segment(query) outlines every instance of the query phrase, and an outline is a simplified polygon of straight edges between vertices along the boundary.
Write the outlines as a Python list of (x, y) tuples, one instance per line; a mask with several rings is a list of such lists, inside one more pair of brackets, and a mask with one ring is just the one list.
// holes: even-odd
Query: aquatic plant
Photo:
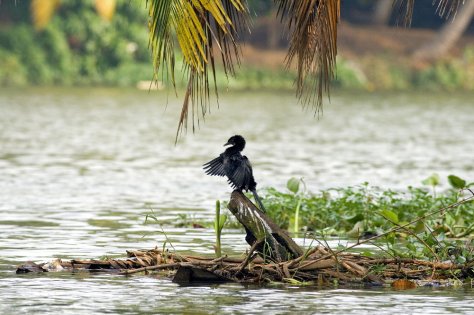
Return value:
[[(299, 231), (299, 225), (300, 219), (299, 214), (303, 197), (303, 195), (306, 190), (306, 186), (302, 178), (299, 179), (295, 178), (291, 178), (287, 183), (287, 187), (289, 191), (293, 193), (295, 198), (297, 199), (297, 204), (294, 212), (293, 223), (293, 233), (298, 233)], [(304, 188), (303, 192), (299, 193), (298, 193), (300, 189), (299, 190), (301, 182), (304, 186)]]
[[(460, 197), (474, 194), (469, 188), (474, 185), (455, 175), (448, 175), (448, 181), (451, 188), (443, 192), (436, 192), (435, 188), (440, 184), (439, 176), (434, 174), (421, 183), (432, 187), (431, 192), (424, 188), (408, 187), (407, 191), (382, 190), (377, 187), (372, 187), (367, 183), (354, 187), (330, 189), (314, 194), (305, 192), (297, 195), (297, 181), (291, 179), (287, 185), (291, 193), (282, 192), (272, 188), (267, 189), (264, 195), (264, 202), (270, 216), (281, 226), (296, 232), (305, 232), (321, 239), (328, 236), (337, 236), (346, 239), (373, 239), (374, 243), (380, 250), (393, 257), (426, 259), (440, 261), (449, 260), (458, 263), (474, 260), (474, 241), (462, 239), (474, 234), (474, 202), (465, 202), (447, 211), (442, 210), (448, 205), (457, 203)], [(301, 229), (295, 231), (296, 224), (292, 224), (293, 219), (305, 223)], [(437, 209), (442, 211), (432, 212)]]
[(224, 226), (227, 220), (227, 215), (223, 214), (220, 213), (220, 202), (218, 199), (216, 202), (216, 213), (214, 223), (214, 228), (216, 235), (216, 243), (214, 247), (215, 248), (215, 252), (217, 257), (221, 257), (222, 256), (221, 247), (221, 234)]
[[(324, 231), (327, 235), (356, 237), (359, 235), (352, 229), (357, 228), (362, 235), (376, 234), (389, 228), (395, 223), (408, 222), (424, 215), (434, 209), (439, 208), (456, 201), (460, 195), (459, 189), (469, 187), (474, 183), (466, 184), (465, 180), (453, 175), (449, 175), (448, 180), (452, 188), (440, 193), (431, 192), (425, 188), (409, 187), (404, 191), (384, 190), (365, 183), (357, 186), (344, 188), (333, 188), (324, 190), (319, 193), (301, 192), (296, 194), (289, 188), (290, 192), (280, 191), (274, 188), (267, 188), (263, 194), (265, 206), (268, 210), (268, 214), (281, 226), (288, 229), (296, 225), (292, 224), (297, 213), (300, 222), (304, 222), (304, 225), (300, 227), (300, 231)], [(470, 234), (470, 225), (465, 222), (474, 222), (474, 206), (471, 202), (462, 205), (452, 213), (444, 214), (439, 217), (429, 219), (426, 223), (431, 226), (436, 226), (446, 232), (448, 237), (457, 237)], [(425, 183), (433, 187), (439, 184), (439, 180), (432, 176)], [(295, 180), (290, 180), (287, 184), (296, 190)]]

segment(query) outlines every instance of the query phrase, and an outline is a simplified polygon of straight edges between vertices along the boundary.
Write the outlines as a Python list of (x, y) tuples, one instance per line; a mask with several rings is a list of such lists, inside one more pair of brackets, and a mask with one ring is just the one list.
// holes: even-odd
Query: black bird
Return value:
[(235, 135), (230, 138), (224, 146), (230, 145), (232, 146), (228, 148), (216, 158), (203, 165), (206, 174), (213, 176), (227, 176), (228, 181), (232, 188), (242, 191), (243, 190), (252, 192), (256, 201), (263, 212), (265, 212), (265, 209), (256, 191), (256, 183), (253, 176), (252, 167), (248, 158), (240, 153), (245, 147), (246, 141), (241, 135)]

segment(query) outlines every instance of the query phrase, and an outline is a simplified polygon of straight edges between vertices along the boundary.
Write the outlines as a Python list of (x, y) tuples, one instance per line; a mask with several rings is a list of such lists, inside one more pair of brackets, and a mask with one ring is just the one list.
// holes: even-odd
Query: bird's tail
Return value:
[(265, 208), (262, 203), (259, 196), (258, 195), (255, 189), (253, 190), (252, 191), (252, 192), (256, 202), (257, 202), (261, 211), (265, 213), (266, 212)]

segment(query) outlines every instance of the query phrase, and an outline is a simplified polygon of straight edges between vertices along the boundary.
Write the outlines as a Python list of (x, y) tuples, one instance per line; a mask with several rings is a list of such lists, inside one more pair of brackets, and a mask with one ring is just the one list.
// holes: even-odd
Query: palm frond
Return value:
[(286, 63), (288, 67), (296, 60), (297, 71), (296, 88), (297, 95), (304, 105), (313, 104), (317, 113), (322, 109), (322, 97), (324, 91), (329, 94), (329, 88), (330, 82), (334, 77), (334, 72), (336, 63), (337, 45), (337, 27), (340, 15), (340, 0), (311, 0), (307, 1), (287, 0), (275, 0), (278, 6), (278, 14), (283, 22), (286, 22), (290, 31), (290, 44), (289, 51), (286, 58)]
[(460, 5), (466, 1), (464, 0), (438, 0), (437, 10), (436, 11), (441, 17), (445, 17), (447, 19), (455, 16), (457, 12)]
[(209, 109), (210, 93), (209, 75), (212, 71), (216, 96), (218, 98), (215, 73), (216, 59), (214, 47), (219, 50), (226, 75), (234, 75), (234, 66), (240, 62), (240, 51), (236, 41), (238, 34), (244, 27), (248, 27), (248, 9), (244, 0), (148, 0), (150, 38), (149, 45), (151, 49), (155, 72), (155, 78), (162, 77), (169, 79), (176, 88), (175, 74), (174, 35), (183, 55), (185, 75), (189, 78), (178, 126), (176, 140), (183, 128), (187, 128), (187, 124), (190, 105), (194, 131), (196, 118), (199, 125), (199, 117), (204, 117)]
[(402, 24), (405, 27), (409, 27), (411, 24), (413, 13), (413, 9), (415, 0), (394, 0), (393, 5), (393, 6), (398, 12), (396, 23), (398, 25)]
[[(397, 24), (403, 24), (405, 27), (410, 26), (413, 14), (413, 9), (415, 0), (394, 0), (393, 5), (398, 11)], [(437, 4), (436, 12), (442, 17), (447, 19), (455, 16), (457, 12), (460, 5), (466, 1), (464, 0), (433, 0), (432, 2), (433, 6)]]

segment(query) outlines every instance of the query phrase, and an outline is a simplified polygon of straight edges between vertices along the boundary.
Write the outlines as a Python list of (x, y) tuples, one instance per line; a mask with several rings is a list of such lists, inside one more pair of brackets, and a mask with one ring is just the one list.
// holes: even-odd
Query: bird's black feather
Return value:
[(229, 181), (233, 184), (234, 188), (242, 190), (247, 190), (255, 188), (256, 184), (253, 177), (251, 164), (250, 163), (246, 156), (239, 155), (234, 155), (231, 159), (230, 167), (228, 167), (229, 172), (227, 174)]
[(252, 167), (248, 158), (240, 153), (245, 148), (245, 139), (241, 136), (237, 135), (230, 138), (226, 144), (232, 145), (216, 158), (204, 164), (204, 169), (206, 174), (214, 176), (226, 176), (230, 185), (233, 189), (251, 191), (253, 194), (262, 211), (265, 211), (263, 206), (256, 192), (256, 186), (257, 184), (254, 179)]
[(226, 176), (226, 173), (224, 167), (224, 161), (223, 154), (220, 155), (220, 156), (216, 158), (205, 164), (204, 165), (204, 169), (206, 174), (213, 176)]

